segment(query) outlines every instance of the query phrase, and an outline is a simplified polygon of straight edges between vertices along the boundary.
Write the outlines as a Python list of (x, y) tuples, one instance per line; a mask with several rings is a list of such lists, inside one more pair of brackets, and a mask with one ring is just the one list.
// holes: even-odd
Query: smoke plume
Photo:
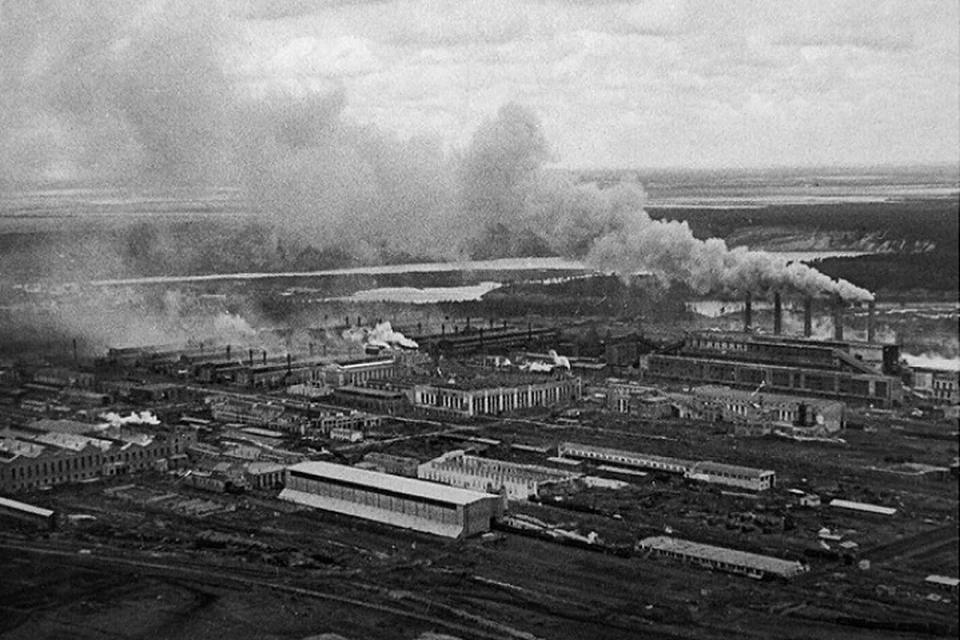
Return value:
[(346, 98), (342, 87), (308, 82), (286, 83), (242, 75), (241, 54), (227, 36), (239, 32), (238, 23), (219, 2), (176, 0), (140, 7), (113, 0), (81, 0), (68, 6), (26, 0), (3, 4), (0, 44), (0, 183), (73, 179), (117, 185), (183, 189), (214, 185), (233, 186), (259, 216), (279, 230), (278, 263), (311, 247), (336, 252), (345, 260), (370, 263), (420, 257), (439, 258), (553, 255), (586, 259), (591, 266), (625, 275), (647, 270), (665, 282), (682, 281), (698, 292), (785, 292), (835, 294), (849, 300), (869, 300), (872, 294), (847, 282), (832, 280), (812, 268), (754, 251), (728, 248), (721, 239), (696, 239), (685, 222), (653, 220), (642, 208), (646, 196), (639, 184), (624, 184), (608, 189), (576, 183), (570, 175), (544, 170), (552, 152), (536, 116), (519, 105), (507, 104), (477, 129), (466, 149), (447, 151), (437, 139), (401, 139), (344, 117)]

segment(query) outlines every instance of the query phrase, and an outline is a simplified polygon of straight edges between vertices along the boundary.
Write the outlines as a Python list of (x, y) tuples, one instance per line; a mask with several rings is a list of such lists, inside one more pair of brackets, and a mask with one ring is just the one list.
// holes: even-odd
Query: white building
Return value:
[(532, 497), (537, 497), (544, 486), (571, 482), (581, 475), (539, 465), (527, 465), (467, 455), (461, 450), (453, 450), (419, 466), (417, 472), (419, 478), (477, 491), (492, 493), (504, 492), (509, 500), (525, 501)]
[(304, 462), (287, 468), (285, 487), (279, 497), (290, 502), (390, 525), (453, 538), (469, 536), (489, 531), (492, 519), (502, 514), (502, 500), (499, 496), (446, 486), (429, 482), (324, 462)]

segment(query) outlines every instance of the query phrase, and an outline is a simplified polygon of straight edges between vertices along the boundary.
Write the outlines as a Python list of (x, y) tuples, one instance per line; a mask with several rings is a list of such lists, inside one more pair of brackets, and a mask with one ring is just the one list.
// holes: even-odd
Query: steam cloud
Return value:
[(418, 349), (418, 343), (399, 332), (393, 330), (390, 322), (386, 321), (377, 324), (373, 329), (362, 327), (347, 329), (343, 334), (343, 338), (368, 345), (388, 348), (399, 347), (410, 349)]
[(262, 217), (276, 225), (288, 246), (336, 250), (355, 261), (374, 262), (413, 256), (439, 259), (551, 254), (584, 259), (592, 266), (624, 275), (647, 270), (663, 281), (682, 281), (698, 292), (786, 292), (835, 294), (849, 300), (871, 300), (872, 294), (847, 282), (833, 280), (811, 268), (756, 251), (728, 248), (721, 239), (695, 239), (686, 223), (654, 220), (642, 209), (646, 194), (639, 184), (623, 184), (607, 189), (576, 183), (571, 176), (543, 169), (551, 151), (536, 117), (524, 108), (510, 103), (478, 128), (466, 149), (447, 153), (437, 139), (417, 138), (402, 140), (344, 118), (345, 96), (341, 87), (288, 88), (228, 72), (231, 51), (224, 36), (236, 26), (218, 3), (174, 0), (147, 10), (108, 0), (74, 2), (71, 10), (28, 1), (4, 4), (0, 30), (0, 115), (0, 184), (68, 177), (123, 185), (144, 184), (154, 187), (237, 186)]

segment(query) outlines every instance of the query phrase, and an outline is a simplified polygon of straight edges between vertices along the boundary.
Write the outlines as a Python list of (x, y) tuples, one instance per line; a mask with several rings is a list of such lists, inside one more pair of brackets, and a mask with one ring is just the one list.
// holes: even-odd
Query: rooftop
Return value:
[(726, 473), (735, 475), (752, 476), (759, 478), (765, 475), (775, 473), (774, 471), (754, 468), (707, 461), (702, 461), (694, 464), (691, 470), (692, 473), (703, 472), (714, 474), (721, 473)]
[(308, 461), (288, 467), (288, 471), (295, 471), (316, 476), (321, 479), (339, 480), (366, 486), (375, 489), (404, 493), (416, 497), (420, 497), (460, 505), (467, 505), (482, 499), (494, 497), (492, 495), (394, 475), (365, 470), (338, 464), (316, 461)]
[(737, 566), (752, 568), (779, 575), (793, 575), (802, 570), (802, 565), (798, 562), (732, 549), (704, 544), (666, 536), (658, 536), (643, 539), (640, 543), (641, 547), (676, 553), (692, 557), (726, 563)]
[(51, 510), (39, 507), (14, 500), (0, 497), (0, 507), (21, 511), (35, 515), (46, 517), (52, 516), (55, 513)]
[(833, 499), (829, 504), (833, 507), (843, 508), (877, 514), (886, 515), (894, 515), (898, 509), (883, 506), (840, 499)]

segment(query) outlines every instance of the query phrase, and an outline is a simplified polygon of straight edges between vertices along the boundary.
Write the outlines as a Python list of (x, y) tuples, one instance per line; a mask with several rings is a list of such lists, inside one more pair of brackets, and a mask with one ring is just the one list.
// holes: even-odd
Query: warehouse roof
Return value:
[(314, 461), (309, 461), (294, 465), (288, 468), (291, 472), (298, 472), (316, 476), (321, 479), (332, 479), (366, 486), (372, 489), (403, 493), (408, 495), (460, 505), (470, 504), (478, 500), (495, 497), (491, 494), (467, 490), (415, 479), (361, 469), (333, 463)]
[(837, 499), (833, 499), (829, 504), (834, 507), (844, 508), (859, 511), (884, 515), (892, 515), (896, 513), (898, 509), (866, 503)]
[(698, 543), (666, 536), (657, 536), (643, 539), (640, 543), (640, 547), (663, 551), (672, 552), (691, 557), (725, 563), (737, 566), (761, 570), (765, 572), (783, 576), (791, 576), (803, 570), (801, 563), (743, 551)]
[(714, 475), (724, 473), (736, 476), (742, 476), (758, 478), (758, 479), (770, 474), (774, 474), (775, 471), (707, 461), (702, 461), (694, 464), (690, 471), (693, 473), (708, 473)]
[(50, 517), (55, 513), (51, 510), (34, 506), (29, 504), (6, 498), (0, 497), (0, 507), (11, 509), (44, 517)]

